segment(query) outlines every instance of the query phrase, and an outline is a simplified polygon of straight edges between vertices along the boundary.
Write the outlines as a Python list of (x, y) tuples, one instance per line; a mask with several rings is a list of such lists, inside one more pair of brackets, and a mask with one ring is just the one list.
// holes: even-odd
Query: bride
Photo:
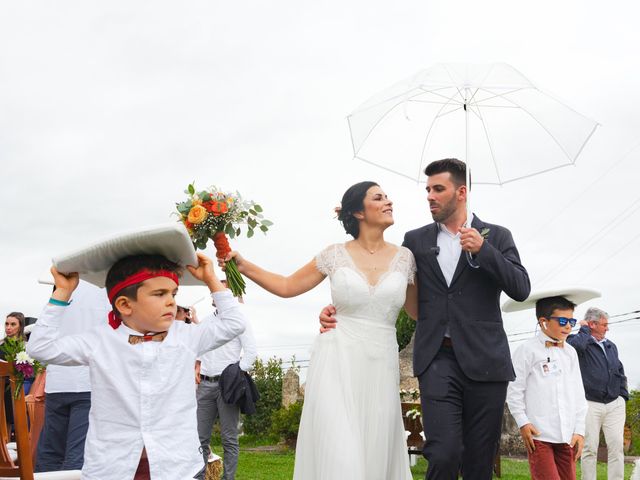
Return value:
[(296, 449), (294, 480), (411, 480), (411, 475), (400, 405), (398, 351), (395, 327), (396, 318), (402, 305), (413, 318), (417, 313), (417, 292), (414, 281), (416, 267), (412, 253), (408, 249), (385, 242), (383, 233), (393, 223), (392, 202), (375, 182), (361, 182), (350, 187), (344, 194), (338, 218), (354, 240), (329, 246), (307, 264), (288, 277), (266, 271), (233, 251), (223, 261), (235, 258), (240, 272), (271, 293), (283, 297), (292, 297), (307, 292), (329, 276), (331, 284), (332, 300), (340, 327), (318, 336), (315, 341), (308, 371), (304, 403)]

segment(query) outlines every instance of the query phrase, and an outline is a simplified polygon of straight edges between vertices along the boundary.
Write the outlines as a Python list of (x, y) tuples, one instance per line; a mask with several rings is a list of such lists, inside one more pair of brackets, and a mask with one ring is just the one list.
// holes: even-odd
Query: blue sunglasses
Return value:
[(547, 317), (551, 320), (556, 320), (559, 324), (560, 326), (564, 327), (568, 323), (573, 327), (576, 325), (577, 321), (575, 318), (560, 317), (554, 316), (550, 316), (552, 317)]

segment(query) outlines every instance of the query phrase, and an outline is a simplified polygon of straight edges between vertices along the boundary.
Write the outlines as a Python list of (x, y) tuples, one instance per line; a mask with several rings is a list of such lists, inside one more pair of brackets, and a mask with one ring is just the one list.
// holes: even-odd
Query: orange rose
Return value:
[(207, 217), (207, 210), (201, 205), (194, 205), (190, 210), (188, 214), (188, 221), (192, 224), (199, 224), (205, 221)]
[(206, 208), (208, 212), (213, 212), (213, 209), (216, 203), (215, 201), (207, 201), (202, 204), (202, 206)]
[(228, 212), (228, 208), (225, 202), (212, 202), (213, 204), (211, 210), (214, 216), (220, 216), (220, 215)]

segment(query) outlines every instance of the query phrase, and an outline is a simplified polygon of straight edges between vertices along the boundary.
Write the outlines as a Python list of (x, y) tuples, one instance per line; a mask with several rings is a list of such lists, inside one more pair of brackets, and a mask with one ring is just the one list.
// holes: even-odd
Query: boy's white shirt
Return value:
[(42, 362), (63, 365), (89, 365), (91, 373), (92, 399), (82, 475), (85, 480), (101, 480), (133, 478), (139, 462), (142, 449), (146, 448), (152, 479), (157, 480), (190, 480), (204, 467), (197, 430), (196, 403), (193, 369), (197, 355), (222, 345), (244, 331), (246, 322), (237, 302), (228, 291), (211, 294), (220, 311), (216, 320), (197, 325), (174, 321), (164, 342), (145, 342), (134, 345), (128, 343), (129, 334), (140, 335), (123, 324), (114, 330), (107, 323), (92, 330), (75, 335), (59, 337), (59, 323), (65, 307), (46, 305), (33, 331), (26, 350), (32, 357)]
[[(576, 350), (565, 341), (563, 348), (555, 347), (545, 347), (545, 342), (554, 340), (540, 332), (537, 336), (528, 340), (515, 351), (513, 358), (516, 379), (508, 384), (507, 401), (509, 409), (519, 427), (531, 423), (541, 433), (533, 439), (553, 443), (570, 443), (573, 434), (585, 435), (585, 422), (588, 406), (586, 400)], [(543, 365), (549, 360), (554, 363), (549, 373), (544, 374)]]

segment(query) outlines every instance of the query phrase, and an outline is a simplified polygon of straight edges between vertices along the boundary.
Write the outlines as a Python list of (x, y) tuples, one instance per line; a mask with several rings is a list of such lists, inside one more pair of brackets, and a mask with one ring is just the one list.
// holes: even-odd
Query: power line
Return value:
[(612, 220), (596, 232), (583, 243), (578, 248), (574, 250), (572, 254), (559, 263), (555, 264), (549, 272), (539, 281), (539, 285), (543, 285), (563, 271), (567, 265), (571, 263), (599, 241), (614, 228), (619, 224), (621, 224), (627, 217), (632, 215), (640, 206), (640, 195), (634, 202)]
[[(640, 315), (635, 317), (609, 322), (609, 325), (618, 324), (640, 319)], [(513, 334), (506, 335), (508, 339), (509, 338), (515, 336), (523, 335), (528, 334), (530, 335), (536, 333), (537, 330), (533, 330), (526, 332), (520, 332)], [(511, 343), (527, 340), (529, 338), (518, 338), (520, 339), (511, 340)], [(579, 330), (579, 328), (571, 331), (573, 332)], [(626, 314), (621, 314), (624, 315)], [(613, 317), (608, 317), (611, 318)]]
[(640, 238), (640, 232), (624, 245), (614, 252), (584, 275), (583, 274), (582, 279), (589, 277), (591, 274), (614, 257), (620, 253), (639, 238)]
[[(633, 314), (640, 313), (640, 310), (636, 310), (632, 311), (620, 314), (613, 315), (609, 315), (608, 317), (609, 319), (614, 318), (625, 316)], [(516, 336), (528, 334), (535, 333), (535, 330), (531, 331), (528, 331), (512, 333), (507, 335), (507, 337), (511, 337)], [(619, 321), (609, 322), (609, 324), (612, 324), (621, 323), (628, 320), (632, 320), (640, 317), (635, 317), (630, 319)]]
[(620, 159), (616, 162), (608, 169), (600, 175), (590, 184), (579, 193), (562, 208), (550, 219), (541, 224), (535, 229), (533, 234), (529, 236), (527, 244), (530, 244), (534, 240), (547, 231), (547, 227), (559, 218), (586, 193), (591, 191), (598, 183), (601, 180), (617, 167), (621, 163), (629, 157), (640, 145), (640, 143), (636, 143), (632, 148), (622, 155)]
[(627, 315), (640, 313), (640, 310), (636, 310), (625, 313), (613, 315), (610, 315), (609, 318), (614, 318), (622, 316), (626, 316)]
[[(289, 365), (294, 366), (301, 369), (309, 367), (310, 358), (308, 359), (296, 359), (286, 360), (280, 359), (282, 364), (283, 364), (281, 368), (283, 370), (290, 368)], [(536, 333), (537, 329), (532, 330), (507, 334), (507, 337), (511, 343), (515, 343), (527, 340), (530, 337), (513, 339), (513, 337), (517, 337), (527, 335), (531, 335)], [(619, 320), (609, 322), (609, 325), (624, 323), (640, 319), (640, 316), (633, 316), (635, 317), (626, 318)], [(609, 318), (616, 318), (640, 313), (640, 310), (635, 310), (628, 312), (609, 316)], [(579, 328), (572, 330), (572, 334), (580, 329)]]
[(276, 349), (280, 349), (278, 348), (286, 349), (307, 348), (311, 347), (312, 344), (287, 344), (285, 345), (260, 345), (256, 348), (263, 349), (269, 349), (267, 350)]

